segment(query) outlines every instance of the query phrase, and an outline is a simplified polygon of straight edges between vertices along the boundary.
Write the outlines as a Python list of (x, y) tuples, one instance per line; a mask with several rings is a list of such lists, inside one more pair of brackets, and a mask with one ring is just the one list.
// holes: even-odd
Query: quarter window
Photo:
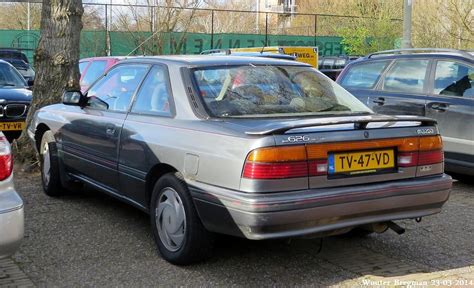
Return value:
[(134, 94), (148, 69), (148, 65), (120, 65), (113, 69), (91, 87), (87, 94), (89, 97), (89, 106), (98, 109), (117, 111), (121, 111), (123, 112), (127, 111), (133, 94)]
[(429, 60), (397, 60), (390, 70), (385, 76), (383, 83), (383, 90), (388, 91), (398, 92), (421, 93), (425, 84), (426, 72), (428, 66)]
[(440, 95), (453, 96), (474, 96), (474, 67), (469, 67), (465, 65), (458, 63), (450, 61), (437, 61), (436, 68), (434, 84), (434, 94)]
[(342, 80), (341, 84), (343, 87), (354, 88), (364, 88), (369, 89), (373, 88), (376, 84), (381, 74), (387, 65), (389, 61), (376, 61), (374, 62), (370, 62), (358, 64), (351, 67)]
[(165, 116), (171, 116), (170, 105), (171, 92), (169, 86), (169, 81), (167, 72), (165, 68), (160, 66), (155, 66), (151, 70), (140, 89), (132, 109), (132, 112), (158, 115)]

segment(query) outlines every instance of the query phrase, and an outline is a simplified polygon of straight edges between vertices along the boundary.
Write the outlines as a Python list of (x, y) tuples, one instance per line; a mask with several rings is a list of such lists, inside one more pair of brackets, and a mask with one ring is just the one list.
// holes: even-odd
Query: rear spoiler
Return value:
[(265, 125), (259, 126), (245, 132), (248, 135), (260, 135), (283, 134), (287, 131), (293, 129), (309, 127), (320, 126), (343, 124), (348, 124), (353, 123), (356, 130), (365, 129), (369, 123), (380, 122), (421, 122), (421, 126), (430, 126), (435, 125), (437, 121), (430, 118), (419, 116), (404, 116), (370, 115), (368, 116), (354, 116), (342, 117), (316, 118), (299, 120), (290, 120), (278, 122), (273, 122)]

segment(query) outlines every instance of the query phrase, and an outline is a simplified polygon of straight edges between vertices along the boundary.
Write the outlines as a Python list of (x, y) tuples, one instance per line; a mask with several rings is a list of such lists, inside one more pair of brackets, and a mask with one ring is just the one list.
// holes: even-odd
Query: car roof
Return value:
[(26, 63), (23, 59), (15, 58), (2, 58), (0, 59), (8, 62), (20, 62), (25, 64), (28, 65), (28, 63)]
[(453, 49), (433, 48), (410, 48), (406, 49), (402, 49), (382, 51), (372, 53), (362, 58), (363, 59), (384, 59), (407, 58), (415, 58), (424, 57), (433, 58), (442, 56), (462, 59), (466, 59), (474, 61), (474, 52), (472, 51), (457, 50)]
[(80, 62), (83, 61), (88, 61), (103, 60), (107, 60), (111, 59), (120, 60), (127, 59), (127, 57), (125, 56), (97, 56), (99, 57), (95, 57), (83, 58), (79, 60)]
[(23, 52), (21, 50), (13, 48), (0, 48), (0, 52), (13, 52), (21, 54), (23, 54)]
[(311, 65), (299, 62), (279, 59), (266, 57), (259, 57), (237, 56), (228, 55), (219, 57), (208, 55), (168, 55), (166, 56), (147, 56), (130, 58), (123, 61), (124, 63), (131, 62), (166, 62), (184, 66), (208, 66), (231, 65), (247, 65), (251, 64), (260, 65), (283, 65), (306, 66), (311, 67)]

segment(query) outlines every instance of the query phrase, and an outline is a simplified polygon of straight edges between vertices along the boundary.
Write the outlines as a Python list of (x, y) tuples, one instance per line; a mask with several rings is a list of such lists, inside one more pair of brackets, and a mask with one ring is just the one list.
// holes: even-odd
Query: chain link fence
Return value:
[[(351, 25), (364, 17), (319, 14), (262, 12), (233, 10), (208, 9), (195, 7), (167, 7), (152, 5), (137, 5), (84, 3), (83, 30), (81, 34), (81, 57), (88, 57), (110, 55), (153, 55), (176, 54), (198, 54), (205, 50), (247, 47), (276, 46), (318, 46), (321, 55), (336, 55), (345, 54), (337, 29)], [(39, 40), (39, 32), (41, 8), (41, 3), (33, 2), (1, 2), (0, 7), (0, 47), (11, 47), (21, 49), (31, 58)], [(400, 19), (392, 19), (394, 25), (401, 25)], [(14, 18), (14, 21), (6, 21)]]

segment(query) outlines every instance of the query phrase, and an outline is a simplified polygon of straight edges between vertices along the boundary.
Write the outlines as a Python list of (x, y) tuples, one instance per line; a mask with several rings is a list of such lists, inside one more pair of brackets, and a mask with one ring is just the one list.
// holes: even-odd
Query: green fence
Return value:
[[(198, 54), (204, 50), (222, 48), (262, 47), (266, 42), (267, 46), (318, 46), (321, 55), (339, 55), (345, 53), (341, 44), (341, 37), (329, 36), (317, 36), (273, 35), (245, 34), (227, 34), (185, 33), (176, 32), (158, 33), (146, 42), (143, 42), (153, 34), (149, 32), (135, 32), (111, 31), (110, 36), (110, 55), (126, 55), (134, 51), (133, 55)], [(10, 47), (22, 49), (31, 61), (39, 39), (40, 31), (10, 30), (0, 30), (0, 48)], [(105, 31), (82, 31), (81, 36), (81, 58), (107, 55), (107, 35)], [(134, 49), (141, 44), (140, 48)]]

